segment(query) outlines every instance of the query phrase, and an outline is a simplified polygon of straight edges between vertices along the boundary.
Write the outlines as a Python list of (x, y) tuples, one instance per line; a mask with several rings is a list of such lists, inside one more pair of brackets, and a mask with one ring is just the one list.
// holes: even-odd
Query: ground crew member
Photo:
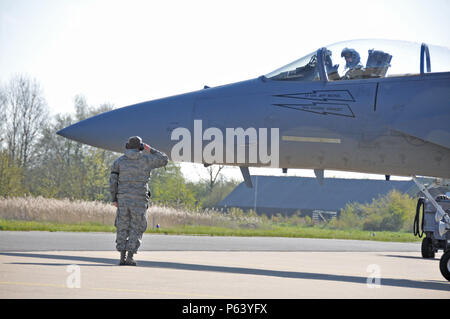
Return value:
[(166, 165), (168, 161), (167, 155), (157, 150), (142, 142), (141, 138), (137, 136), (129, 137), (125, 153), (114, 162), (112, 166), (110, 178), (110, 189), (113, 205), (118, 208), (115, 223), (117, 229), (116, 240), (116, 248), (120, 253), (120, 261), (119, 265), (137, 265), (132, 256), (138, 252), (137, 251), (141, 243), (143, 234), (147, 227), (146, 214), (150, 195), (147, 184), (150, 177), (150, 171), (155, 168), (161, 167)]

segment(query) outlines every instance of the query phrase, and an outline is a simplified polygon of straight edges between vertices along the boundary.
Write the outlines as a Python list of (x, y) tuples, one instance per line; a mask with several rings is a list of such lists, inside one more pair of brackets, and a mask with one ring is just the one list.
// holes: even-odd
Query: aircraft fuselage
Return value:
[[(142, 103), (110, 111), (80, 122), (57, 133), (83, 143), (122, 153), (128, 136), (139, 135), (146, 142), (163, 151), (172, 159), (172, 150), (182, 140), (173, 136), (174, 129), (184, 128), (191, 133), (190, 151), (182, 154), (191, 154), (185, 161), (203, 163), (210, 163), (203, 157), (206, 146), (220, 136), (214, 135), (207, 139), (204, 134), (208, 128), (213, 128), (226, 141), (227, 128), (256, 129), (267, 128), (269, 134), (266, 140), (258, 136), (257, 149), (267, 140), (266, 147), (270, 153), (272, 142), (279, 145), (276, 167), (285, 168), (326, 169), (406, 176), (414, 174), (450, 178), (450, 72), (407, 76), (340, 81), (312, 81), (308, 82), (276, 81), (261, 77), (250, 80)], [(223, 153), (222, 157), (216, 155), (214, 164), (246, 166), (273, 166), (274, 162), (261, 161), (259, 155), (256, 161), (248, 156), (252, 142), (246, 139), (244, 144), (237, 143), (234, 149), (227, 148), (225, 144), (220, 152), (217, 148), (212, 154)], [(246, 149), (245, 161), (240, 160), (229, 152), (235, 152), (240, 148)], [(278, 141), (270, 139), (270, 129), (278, 129)], [(193, 123), (201, 123), (200, 131)], [(194, 148), (200, 146), (200, 152)]]

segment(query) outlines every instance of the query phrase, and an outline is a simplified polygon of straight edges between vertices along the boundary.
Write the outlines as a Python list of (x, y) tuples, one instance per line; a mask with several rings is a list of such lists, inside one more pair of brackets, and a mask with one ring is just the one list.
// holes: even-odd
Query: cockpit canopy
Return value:
[(266, 78), (283, 81), (317, 81), (325, 77), (329, 81), (360, 79), (389, 77), (410, 76), (428, 72), (450, 72), (450, 49), (443, 47), (402, 41), (386, 40), (354, 40), (336, 43), (320, 49), (266, 75)]

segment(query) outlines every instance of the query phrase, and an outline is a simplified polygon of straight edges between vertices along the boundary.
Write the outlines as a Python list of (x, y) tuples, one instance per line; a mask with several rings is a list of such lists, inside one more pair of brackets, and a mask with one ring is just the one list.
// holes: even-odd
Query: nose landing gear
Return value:
[[(414, 234), (422, 237), (424, 232), (426, 235), (422, 242), (421, 250), (423, 258), (434, 258), (436, 252), (440, 249), (444, 250), (444, 253), (441, 258), (440, 263), (440, 270), (442, 275), (449, 281), (450, 281), (450, 223), (450, 218), (449, 214), (450, 210), (450, 198), (444, 195), (441, 195), (435, 198), (428, 192), (427, 188), (418, 181), (414, 175), (413, 180), (425, 196), (427, 198), (420, 198), (417, 205), (416, 216), (414, 223)], [(420, 212), (420, 208), (422, 208), (422, 222), (419, 226)]]

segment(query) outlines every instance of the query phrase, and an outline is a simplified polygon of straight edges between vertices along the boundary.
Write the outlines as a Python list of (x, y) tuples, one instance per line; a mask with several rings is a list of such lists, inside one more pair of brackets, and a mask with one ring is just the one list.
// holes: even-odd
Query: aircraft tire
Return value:
[(450, 250), (447, 250), (442, 256), (440, 260), (440, 270), (442, 275), (449, 281), (450, 281)]
[(431, 258), (429, 259), (435, 258), (435, 253), (433, 248), (432, 239), (428, 237), (425, 237), (422, 241), (421, 249), (422, 257), (425, 258)]

